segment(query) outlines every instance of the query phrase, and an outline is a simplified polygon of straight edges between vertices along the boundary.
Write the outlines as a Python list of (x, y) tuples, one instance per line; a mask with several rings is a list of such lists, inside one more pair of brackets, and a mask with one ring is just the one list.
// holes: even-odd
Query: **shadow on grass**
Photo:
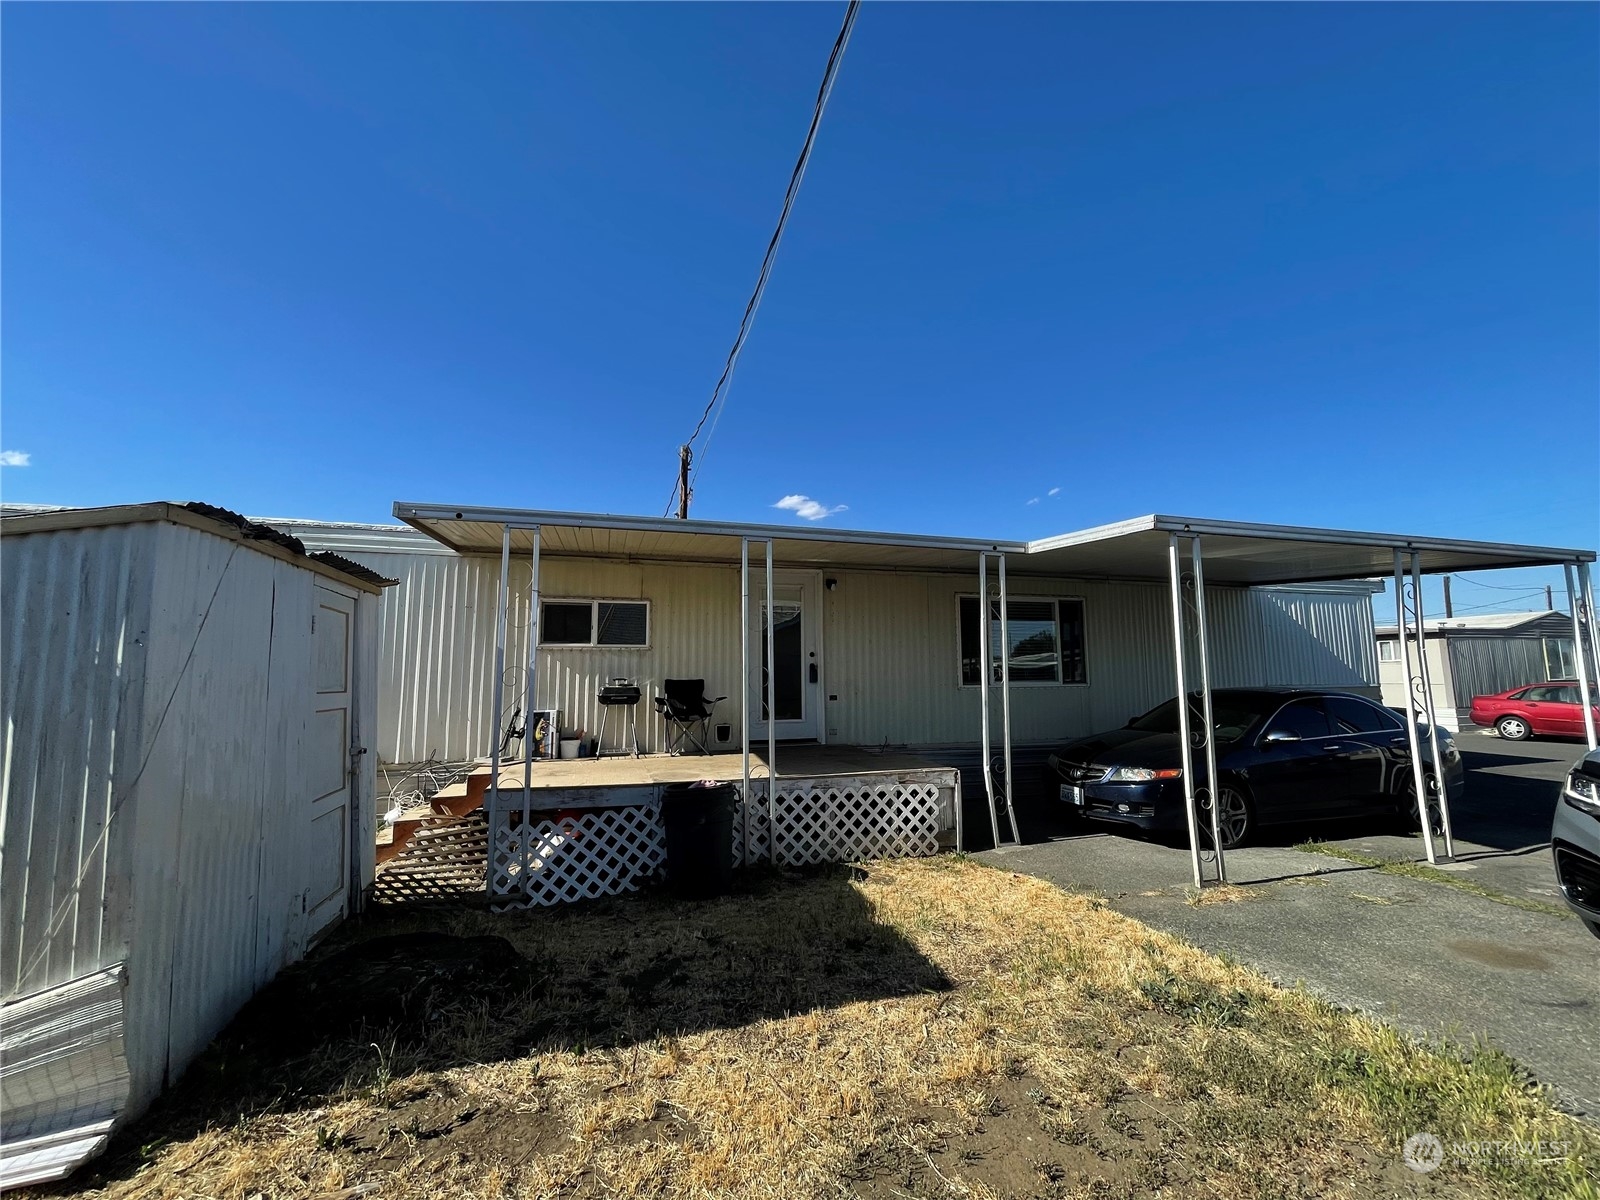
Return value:
[[(85, 1173), (103, 1181), (132, 1175), (154, 1147), (269, 1111), (299, 1111), (361, 1094), (383, 1102), (402, 1080), (415, 1073), (509, 1060), (548, 1051), (618, 1048), (859, 1002), (948, 990), (947, 976), (891, 927), (878, 922), (851, 881), (860, 868), (748, 872), (739, 876), (736, 895), (690, 903), (658, 895), (640, 895), (503, 915), (468, 908), (378, 909), (307, 961), (285, 971), (255, 998), (149, 1114), (119, 1135), (109, 1154)], [(78, 1176), (68, 1191), (95, 1182)]]

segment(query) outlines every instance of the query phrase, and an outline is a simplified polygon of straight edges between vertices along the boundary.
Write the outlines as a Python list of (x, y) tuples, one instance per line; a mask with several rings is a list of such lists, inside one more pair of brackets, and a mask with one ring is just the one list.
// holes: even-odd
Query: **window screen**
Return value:
[[(1082, 683), (1086, 679), (1083, 604), (1079, 599), (1008, 599), (1007, 608), (1010, 677), (1013, 683)], [(977, 597), (960, 598), (959, 623), (961, 681), (966, 687), (981, 684), (980, 605)], [(1002, 631), (998, 601), (990, 601), (989, 608), (992, 682), (1001, 682)]]
[(1574, 677), (1576, 672), (1572, 638), (1548, 637), (1543, 639), (1543, 645), (1547, 679), (1561, 679)]
[(1400, 648), (1397, 640), (1380, 640), (1378, 644), (1378, 657), (1380, 662), (1400, 662)]
[(648, 605), (641, 603), (599, 601), (598, 607), (596, 643), (600, 645), (619, 646), (648, 646)]
[(547, 602), (543, 604), (540, 628), (540, 640), (544, 645), (592, 645), (593, 602), (580, 602)]

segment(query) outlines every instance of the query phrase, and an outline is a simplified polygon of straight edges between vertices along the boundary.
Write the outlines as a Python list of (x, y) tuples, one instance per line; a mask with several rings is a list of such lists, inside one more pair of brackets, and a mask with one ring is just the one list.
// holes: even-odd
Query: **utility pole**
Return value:
[(1448, 575), (1443, 575), (1443, 592), (1444, 614), (1446, 618), (1453, 617), (1453, 611), (1451, 591), (1451, 577)]
[(679, 499), (677, 518), (687, 520), (689, 513), (690, 491), (689, 483), (692, 454), (689, 444), (682, 444), (680, 448), (680, 462), (678, 493)]
[(1547, 611), (1554, 611), (1553, 598), (1553, 586), (1548, 583), (1545, 587), (1547, 606)]

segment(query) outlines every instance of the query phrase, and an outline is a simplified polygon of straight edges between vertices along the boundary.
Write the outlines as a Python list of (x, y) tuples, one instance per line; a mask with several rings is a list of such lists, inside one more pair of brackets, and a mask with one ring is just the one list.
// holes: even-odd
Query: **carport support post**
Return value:
[(1417, 599), (1418, 634), (1417, 647), (1425, 713), (1428, 725), (1430, 758), (1437, 781), (1444, 855), (1445, 861), (1453, 860), (1453, 839), (1443, 761), (1441, 756), (1437, 728), (1437, 716), (1426, 649), (1420, 555), (1414, 552), (1410, 556), (1410, 563), (1414, 595)]
[(1020, 832), (1015, 814), (1013, 797), (1014, 783), (1012, 756), (1010, 678), (1009, 669), (1010, 649), (1008, 615), (1008, 597), (1005, 554), (1001, 552), (998, 556), (998, 573), (1001, 637), (1002, 691), (1002, 723), (1004, 766), (1004, 791), (1007, 814), (1013, 841), (1020, 844)]
[(488, 798), (489, 828), (489, 847), (486, 859), (486, 888), (491, 896), (496, 893), (493, 884), (493, 865), (500, 807), (499, 786), (502, 728), (504, 720), (503, 710), (511, 536), (510, 525), (502, 526), (502, 545), (497, 597), (493, 693), (494, 719), (491, 752), (491, 778)]
[(987, 552), (980, 550), (978, 559), (980, 668), (981, 698), (981, 747), (982, 769), (994, 847), (1001, 846), (990, 758), (990, 686), (991, 664), (990, 631), (987, 565)]
[(1194, 886), (1203, 886), (1188, 707), (1184, 649), (1183, 608), (1180, 550), (1177, 533), (1169, 534), (1169, 571), (1172, 607), (1172, 625), (1177, 691), (1176, 705), (1178, 714), (1182, 779)]
[[(1394, 582), (1397, 618), (1397, 632), (1407, 693), (1406, 725), (1419, 823), (1428, 862), (1433, 865), (1437, 860), (1427, 808), (1427, 794), (1425, 770), (1423, 765), (1417, 723), (1417, 688), (1421, 677), (1413, 671), (1411, 656), (1411, 633), (1405, 599), (1406, 576), (1405, 567), (1405, 551), (1394, 549)], [(1415, 595), (1417, 620), (1416, 639), (1418, 654), (1425, 653), (1420, 592)]]
[(1600, 653), (1600, 643), (1596, 639), (1594, 599), (1587, 563), (1580, 562), (1563, 565), (1574, 634), (1574, 657), (1577, 673), (1587, 746), (1592, 750), (1597, 748), (1597, 734), (1593, 712), (1594, 686), (1600, 679), (1590, 680), (1590, 653)]
[(1191, 540), (1191, 559), (1194, 584), (1194, 607), (1197, 630), (1202, 702), (1202, 715), (1205, 733), (1204, 746), (1211, 813), (1212, 843), (1216, 856), (1217, 883), (1227, 882), (1220, 826), (1220, 796), (1218, 784), (1214, 738), (1215, 729), (1210, 672), (1201, 541), (1197, 534)]
[(742, 867), (750, 865), (750, 830), (754, 809), (750, 787), (750, 732), (751, 712), (750, 708), (749, 607), (750, 595), (749, 538), (744, 536), (741, 540), (740, 574), (741, 588), (740, 608), (741, 622), (740, 640), (741, 654), (741, 712), (742, 790), (741, 794), (743, 847)]
[[(535, 729), (532, 716), (537, 707), (537, 654), (540, 608), (540, 572), (541, 528), (533, 525), (531, 532), (529, 612), (526, 681), (523, 722), (524, 768), (522, 786), (522, 805), (520, 833), (520, 868), (519, 881), (525, 893), (527, 889), (531, 811), (531, 769)], [(559, 743), (559, 730), (556, 734)]]
[(766, 542), (765, 577), (766, 588), (764, 610), (765, 652), (766, 674), (765, 687), (767, 740), (768, 746), (768, 785), (767, 804), (769, 824), (769, 861), (775, 865), (777, 860), (778, 826), (776, 815), (776, 797), (778, 781), (775, 747), (775, 640), (773, 635), (774, 579), (773, 541), (769, 538)]

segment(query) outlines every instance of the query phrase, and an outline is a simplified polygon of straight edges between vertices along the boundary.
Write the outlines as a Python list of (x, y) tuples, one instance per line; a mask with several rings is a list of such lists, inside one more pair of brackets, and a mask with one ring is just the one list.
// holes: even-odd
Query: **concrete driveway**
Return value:
[[(980, 853), (992, 865), (1046, 879), (1062, 887), (1102, 895), (1116, 910), (1210, 950), (1250, 963), (1286, 985), (1300, 982), (1337, 1003), (1366, 1011), (1424, 1036), (1483, 1037), (1521, 1062), (1572, 1111), (1600, 1117), (1600, 943), (1579, 922), (1549, 910), (1531, 911), (1441, 884), (1292, 848), (1310, 839), (1376, 859), (1422, 860), (1421, 839), (1346, 823), (1268, 831), (1262, 843), (1227, 855), (1230, 881), (1248, 886), (1249, 899), (1194, 904), (1187, 849), (1076, 823), (1036, 785), (1017, 816), (1032, 844)], [(1458, 861), (1446, 868), (1454, 876), (1538, 905), (1560, 906), (1547, 840), (1560, 780), (1585, 748), (1572, 741), (1505, 742), (1493, 736), (1466, 731), (1458, 738), (1468, 769), (1466, 799), (1453, 809)]]

